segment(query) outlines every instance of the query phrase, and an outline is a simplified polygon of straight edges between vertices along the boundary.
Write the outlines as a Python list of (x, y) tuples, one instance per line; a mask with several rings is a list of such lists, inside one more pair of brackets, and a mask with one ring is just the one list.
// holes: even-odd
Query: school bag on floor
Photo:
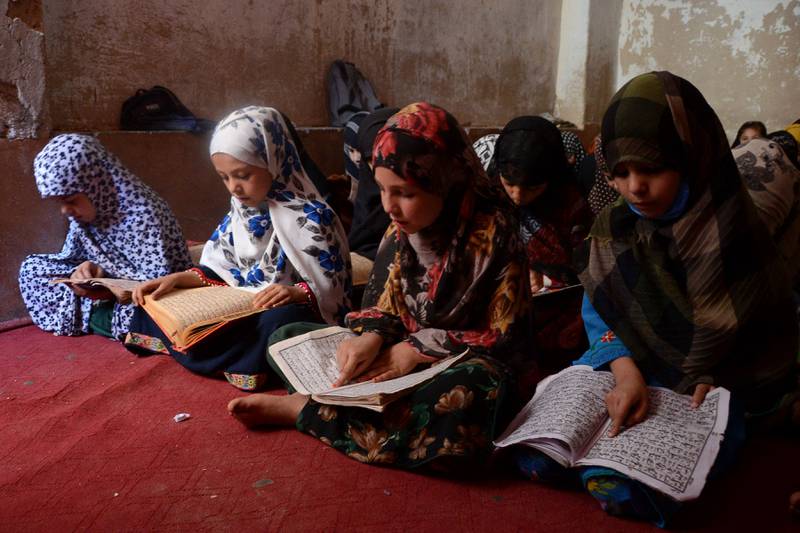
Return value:
[(198, 118), (184, 106), (173, 92), (163, 86), (153, 86), (150, 90), (140, 89), (123, 103), (120, 119), (120, 127), (124, 130), (142, 130), (146, 131), (163, 130), (173, 130), (200, 133), (212, 130), (215, 126), (215, 122), (205, 119)]
[(353, 114), (363, 111), (371, 112), (386, 106), (378, 99), (371, 84), (356, 67), (353, 63), (342, 60), (337, 60), (332, 62), (326, 74), (326, 83), (330, 121), (331, 125), (337, 127), (344, 127)]

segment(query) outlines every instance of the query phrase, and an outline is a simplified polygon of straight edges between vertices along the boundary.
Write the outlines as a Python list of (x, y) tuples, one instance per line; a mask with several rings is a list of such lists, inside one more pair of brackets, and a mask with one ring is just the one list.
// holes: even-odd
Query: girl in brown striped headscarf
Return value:
[[(649, 400), (646, 385), (660, 385), (692, 396), (693, 405), (698, 406), (713, 387), (724, 386), (732, 392), (731, 416), (715, 470), (721, 470), (743, 437), (743, 411), (759, 414), (774, 408), (792, 385), (792, 369), (798, 346), (798, 327), (792, 299), (790, 277), (786, 262), (781, 258), (740, 177), (719, 120), (698, 90), (685, 80), (666, 72), (654, 72), (635, 77), (615, 94), (602, 122), (602, 147), (614, 184), (622, 197), (599, 214), (587, 240), (579, 276), (586, 292), (582, 310), (591, 347), (577, 363), (612, 371), (617, 385), (606, 398), (613, 435), (647, 418)], [(580, 471), (584, 485), (609, 513), (634, 515), (663, 525), (676, 504), (611, 469), (593, 467)], [(518, 462), (528, 475), (553, 476), (553, 465), (539, 455), (523, 454)]]

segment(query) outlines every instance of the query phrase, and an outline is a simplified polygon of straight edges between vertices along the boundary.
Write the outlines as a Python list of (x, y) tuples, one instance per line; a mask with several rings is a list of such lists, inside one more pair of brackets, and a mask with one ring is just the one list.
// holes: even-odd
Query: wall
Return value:
[(44, 34), (40, 31), (42, 17), (41, 0), (0, 0), (0, 138), (23, 139), (46, 135), (49, 128), (47, 101), (45, 97), (45, 51)]
[(687, 79), (698, 87), (718, 114), (731, 140), (742, 121), (762, 120), (770, 131), (782, 128), (800, 116), (800, 92), (797, 85), (800, 74), (800, 0), (625, 0), (620, 25), (616, 87), (620, 86), (634, 75), (653, 70), (669, 70)]
[(160, 84), (171, 88), (196, 115), (219, 120), (228, 111), (245, 104), (260, 103), (280, 108), (301, 126), (327, 125), (324, 72), (331, 61), (341, 57), (353, 61), (372, 82), (380, 98), (396, 106), (424, 98), (441, 104), (467, 125), (496, 125), (522, 113), (553, 111), (561, 0), (530, 2), (483, 0), (422, 0), (410, 3), (404, 0), (274, 0), (258, 2), (238, 0), (193, 1), (62, 0), (48, 3), (43, 16), (47, 37), (48, 89), (55, 130), (116, 129), (121, 103), (138, 88)]

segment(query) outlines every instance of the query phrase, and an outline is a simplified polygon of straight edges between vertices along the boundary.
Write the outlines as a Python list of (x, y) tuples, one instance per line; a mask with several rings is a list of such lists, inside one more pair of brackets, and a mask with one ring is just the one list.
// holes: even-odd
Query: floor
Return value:
[[(502, 469), (486, 474), (467, 472), (456, 480), (360, 464), (294, 430), (248, 431), (226, 413), (225, 403), (241, 394), (226, 383), (191, 374), (167, 357), (136, 358), (116, 343), (94, 336), (71, 338), (55, 337), (28, 325), (0, 334), (0, 531), (72, 531), (76, 530), (153, 531), (435, 531), (639, 531), (656, 529), (648, 525), (606, 516), (585, 493), (560, 490), (519, 479)], [(800, 447), (795, 439), (763, 437), (751, 440), (735, 470), (719, 482), (710, 483), (702, 499), (688, 506), (674, 527), (679, 531), (800, 531), (800, 522), (792, 521), (786, 509), (789, 492), (800, 489)], [(192, 417), (178, 424), (172, 417), (183, 411)]]

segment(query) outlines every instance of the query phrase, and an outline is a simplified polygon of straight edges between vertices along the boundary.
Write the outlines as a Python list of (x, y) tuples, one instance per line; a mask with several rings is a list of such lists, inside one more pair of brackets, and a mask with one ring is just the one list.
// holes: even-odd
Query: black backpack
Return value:
[(386, 106), (378, 99), (371, 84), (356, 67), (353, 63), (342, 60), (336, 60), (330, 66), (326, 75), (326, 82), (330, 120), (332, 126), (339, 127), (344, 127), (353, 114), (363, 111), (371, 112)]
[(127, 99), (123, 104), (120, 119), (120, 125), (122, 130), (174, 130), (200, 133), (212, 130), (215, 126), (215, 122), (204, 119), (199, 119), (184, 106), (173, 92), (163, 86), (153, 86), (150, 90), (139, 89), (134, 96)]

